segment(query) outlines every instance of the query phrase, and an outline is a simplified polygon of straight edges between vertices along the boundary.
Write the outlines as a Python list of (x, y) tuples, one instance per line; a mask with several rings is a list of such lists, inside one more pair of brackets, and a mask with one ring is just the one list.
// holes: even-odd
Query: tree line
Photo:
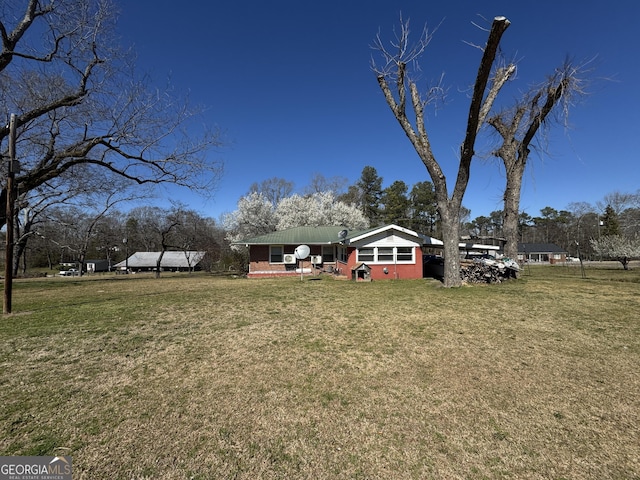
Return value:
[[(31, 269), (44, 268), (55, 271), (59, 269), (61, 264), (76, 264), (82, 272), (88, 260), (106, 260), (112, 271), (118, 262), (138, 251), (205, 251), (207, 255), (201, 267), (207, 270), (221, 268), (220, 261), (233, 253), (225, 250), (224, 232), (215, 221), (181, 205), (174, 205), (169, 208), (154, 206), (136, 207), (127, 212), (116, 210), (90, 210), (76, 206), (58, 207), (48, 210), (33, 227), (29, 236), (21, 236), (21, 248), (15, 253), (14, 272), (28, 275)], [(232, 258), (226, 259), (232, 264)]]
[[(44, 268), (56, 271), (61, 263), (85, 264), (87, 260), (102, 259), (113, 265), (137, 251), (196, 250), (207, 252), (206, 261), (200, 266), (208, 270), (244, 269), (247, 261), (246, 252), (232, 248), (233, 242), (278, 230), (303, 225), (341, 225), (356, 230), (393, 223), (440, 239), (440, 221), (433, 186), (428, 182), (417, 182), (411, 188), (402, 181), (395, 180), (385, 187), (384, 180), (373, 166), (365, 166), (359, 178), (351, 184), (344, 178), (313, 175), (309, 184), (296, 193), (294, 182), (275, 177), (251, 185), (248, 192), (239, 199), (237, 209), (216, 220), (201, 214), (182, 204), (175, 204), (167, 208), (155, 206), (140, 206), (125, 212), (119, 209), (121, 197), (90, 195), (80, 203), (53, 205), (36, 215), (28, 215), (28, 208), (17, 220), (18, 232), (15, 250), (14, 273), (28, 274), (29, 269)], [(536, 215), (520, 212), (518, 234), (520, 243), (554, 243), (573, 256), (591, 260), (610, 258), (611, 248), (607, 251), (599, 250), (593, 242), (614, 236), (632, 240), (640, 235), (640, 191), (635, 193), (612, 192), (593, 205), (583, 202), (575, 202), (560, 210), (547, 206)], [(471, 209), (465, 208), (460, 227), (462, 238), (469, 237), (481, 242), (504, 238), (504, 212), (497, 210), (486, 216), (471, 217)]]
[[(326, 178), (320, 174), (314, 175), (309, 186), (302, 189), (303, 196), (294, 196), (294, 182), (275, 177), (252, 185), (248, 193), (240, 199), (237, 209), (225, 224), (228, 239), (233, 240), (255, 236), (291, 226), (337, 224), (351, 228), (372, 227), (393, 223), (436, 238), (441, 238), (442, 226), (433, 185), (429, 181), (418, 182), (410, 188), (404, 181), (396, 180), (384, 188), (384, 180), (373, 166), (364, 166), (360, 177), (351, 186), (346, 179), (339, 177)], [(592, 260), (610, 257), (611, 249), (599, 250), (594, 242), (606, 237), (619, 236), (634, 245), (640, 232), (640, 191), (633, 193), (611, 192), (592, 205), (586, 202), (571, 202), (564, 210), (546, 206), (536, 216), (521, 210), (518, 216), (517, 243), (555, 243), (572, 256)], [(471, 217), (472, 210), (462, 205), (460, 217), (460, 239), (471, 238), (487, 242), (505, 239), (505, 213), (501, 210), (492, 211), (488, 216)], [(328, 198), (336, 205), (342, 204), (357, 208), (336, 222), (325, 216), (318, 215), (313, 202), (302, 205), (301, 200), (317, 195), (324, 190), (332, 193)], [(294, 220), (277, 206), (297, 197), (304, 215), (298, 215)], [(640, 257), (639, 251), (634, 257)]]

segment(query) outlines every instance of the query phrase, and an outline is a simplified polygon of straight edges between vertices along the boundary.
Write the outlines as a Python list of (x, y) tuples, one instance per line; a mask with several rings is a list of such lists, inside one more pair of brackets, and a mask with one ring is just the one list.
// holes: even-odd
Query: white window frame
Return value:
[(396, 247), (376, 247), (375, 252), (375, 258), (376, 262), (381, 263), (394, 263), (396, 259)]
[[(404, 247), (395, 247), (395, 258), (397, 263), (415, 263), (415, 248), (410, 246)], [(409, 255), (411, 259), (405, 260), (407, 259), (400, 259), (401, 256), (406, 256)], [(398, 249), (408, 249), (408, 252), (399, 252)]]
[(357, 262), (363, 262), (376, 263), (376, 251), (375, 247), (366, 247), (364, 248), (358, 248), (356, 254), (357, 252)]
[[(415, 264), (415, 247), (409, 246), (379, 247), (369, 247), (357, 248), (356, 253), (357, 262), (361, 262), (375, 264)], [(406, 257), (410, 253), (406, 251), (398, 252), (398, 249), (409, 249), (410, 251), (411, 259), (407, 260), (408, 259), (399, 260), (400, 256)], [(367, 253), (360, 254), (363, 249)], [(391, 248), (392, 252), (388, 253)]]

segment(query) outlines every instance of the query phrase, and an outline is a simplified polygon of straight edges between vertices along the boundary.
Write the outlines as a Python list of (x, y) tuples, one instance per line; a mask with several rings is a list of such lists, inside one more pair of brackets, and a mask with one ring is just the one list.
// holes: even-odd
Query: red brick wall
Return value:
[[(416, 246), (415, 251), (416, 264), (367, 264), (371, 269), (371, 280), (397, 279), (418, 279), (423, 277), (422, 250)], [(269, 264), (269, 246), (256, 245), (250, 247), (250, 251), (249, 278), (300, 275), (293, 269), (287, 270), (286, 264)], [(347, 253), (348, 257), (346, 268), (343, 268), (342, 274), (350, 278), (352, 274), (352, 269), (356, 264), (356, 252), (355, 248), (349, 248)], [(311, 246), (311, 255), (321, 255), (321, 246)], [(304, 268), (311, 268), (310, 261), (304, 261)], [(285, 245), (285, 252), (288, 253), (292, 250)], [(388, 273), (383, 273), (386, 266)]]
[[(367, 264), (371, 269), (371, 280), (397, 279), (418, 279), (423, 278), (422, 249), (416, 246), (414, 255), (416, 260), (415, 264)], [(348, 257), (347, 268), (345, 274), (351, 278), (352, 269), (357, 263), (356, 248), (349, 248), (348, 253)], [(388, 273), (384, 274), (384, 268), (387, 268)]]
[[(289, 276), (300, 275), (295, 271), (296, 265), (288, 265), (281, 263), (273, 264), (269, 263), (269, 255), (270, 249), (268, 245), (254, 245), (250, 247), (250, 257), (248, 278), (283, 276)], [(311, 255), (319, 255), (321, 251), (321, 246), (314, 247), (311, 248)], [(285, 254), (293, 253), (296, 247), (285, 245), (284, 250)], [(306, 270), (311, 268), (311, 262), (305, 261), (303, 266)]]
[(270, 250), (268, 245), (252, 245), (250, 249), (249, 276), (264, 276), (264, 272), (269, 272), (273, 274), (287, 274), (286, 268), (285, 264), (269, 264), (269, 252)]

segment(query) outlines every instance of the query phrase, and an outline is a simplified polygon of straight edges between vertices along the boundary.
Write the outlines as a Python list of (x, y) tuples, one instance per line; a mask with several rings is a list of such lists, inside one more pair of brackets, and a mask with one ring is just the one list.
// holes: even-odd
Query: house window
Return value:
[(341, 246), (337, 247), (337, 257), (339, 261), (343, 262), (347, 262), (347, 250), (344, 246)]
[(387, 263), (395, 261), (394, 260), (394, 251), (393, 247), (378, 247), (377, 252), (377, 261), (379, 262), (383, 262)]
[(402, 262), (406, 263), (410, 262), (414, 262), (414, 247), (370, 247), (368, 248), (362, 248), (357, 250), (357, 262), (364, 262), (391, 263)]
[(269, 262), (272, 263), (283, 263), (283, 246), (277, 245), (274, 245), (270, 246), (270, 251)]
[(322, 254), (323, 262), (333, 262), (335, 261), (334, 254), (334, 247), (331, 245), (327, 246), (323, 246), (322, 249)]
[(357, 250), (357, 261), (360, 262), (373, 262), (374, 260), (374, 249), (372, 248), (362, 248)]
[(397, 261), (399, 262), (408, 261), (412, 261), (414, 260), (413, 255), (414, 250), (413, 247), (397, 247)]
[(553, 256), (554, 259), (557, 260), (561, 260), (562, 258), (561, 254), (557, 253), (556, 252)]

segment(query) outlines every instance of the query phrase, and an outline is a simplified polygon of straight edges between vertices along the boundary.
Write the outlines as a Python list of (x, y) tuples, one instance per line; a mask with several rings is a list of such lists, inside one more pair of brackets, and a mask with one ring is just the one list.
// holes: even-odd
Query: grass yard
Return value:
[(0, 455), (72, 455), (75, 479), (640, 479), (640, 270), (588, 269), (584, 280), (578, 268), (536, 267), (526, 270), (521, 280), (498, 285), (443, 289), (433, 280), (360, 283), (322, 279), (247, 280), (183, 274), (154, 279), (147, 275), (19, 280), (14, 283), (13, 314), (0, 320)]

